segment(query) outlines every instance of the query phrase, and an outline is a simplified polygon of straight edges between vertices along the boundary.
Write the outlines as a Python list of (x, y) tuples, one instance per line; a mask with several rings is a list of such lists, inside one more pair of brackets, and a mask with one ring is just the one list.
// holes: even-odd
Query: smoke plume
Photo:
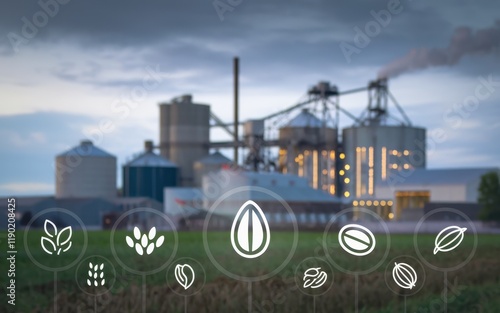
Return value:
[(397, 76), (406, 72), (438, 66), (452, 66), (456, 64), (466, 55), (482, 55), (492, 53), (500, 47), (500, 20), (497, 20), (493, 26), (488, 28), (480, 29), (475, 32), (470, 27), (462, 27), (456, 28), (450, 41), (446, 48), (420, 48), (412, 49), (409, 53), (402, 57), (393, 61), (382, 68), (378, 74), (378, 78), (388, 78)]

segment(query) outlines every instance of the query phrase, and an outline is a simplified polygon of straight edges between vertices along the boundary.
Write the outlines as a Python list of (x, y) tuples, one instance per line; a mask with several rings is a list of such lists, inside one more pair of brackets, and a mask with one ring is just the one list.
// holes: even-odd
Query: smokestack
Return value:
[(239, 106), (238, 102), (239, 84), (238, 79), (239, 81), (239, 58), (235, 57), (233, 60), (234, 85), (234, 159), (234, 163), (236, 167), (238, 164), (238, 152), (239, 138), (238, 131), (239, 117), (238, 106)]
[(497, 20), (493, 26), (488, 28), (480, 29), (475, 32), (470, 27), (460, 27), (456, 28), (446, 48), (418, 48), (412, 49), (409, 53), (402, 57), (393, 61), (382, 68), (379, 72), (378, 77), (381, 78), (395, 77), (407, 72), (423, 69), (430, 67), (445, 66), (452, 66), (460, 62), (461, 58), (467, 55), (490, 54), (500, 47), (500, 20)]

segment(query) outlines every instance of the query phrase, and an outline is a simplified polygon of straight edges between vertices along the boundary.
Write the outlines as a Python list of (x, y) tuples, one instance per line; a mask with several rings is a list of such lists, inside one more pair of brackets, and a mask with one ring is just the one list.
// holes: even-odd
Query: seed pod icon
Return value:
[(453, 250), (460, 245), (464, 238), (464, 234), (467, 228), (461, 228), (457, 226), (450, 226), (443, 229), (436, 237), (435, 242), (434, 255), (440, 252), (448, 252)]
[(397, 285), (405, 289), (412, 289), (415, 285), (417, 281), (417, 275), (415, 271), (411, 266), (406, 263), (395, 263), (392, 273), (393, 278)]
[(238, 211), (234, 219), (231, 230), (231, 242), (234, 250), (241, 256), (245, 258), (256, 258), (262, 255), (268, 248), (270, 241), (270, 229), (266, 218), (260, 207), (253, 201), (249, 200), (242, 205)]

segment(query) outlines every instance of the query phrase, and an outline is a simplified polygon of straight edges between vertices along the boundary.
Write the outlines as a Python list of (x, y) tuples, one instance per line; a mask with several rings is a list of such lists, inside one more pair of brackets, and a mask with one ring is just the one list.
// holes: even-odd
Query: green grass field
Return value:
[[(63, 267), (75, 261), (75, 265), (68, 269), (57, 272), (54, 283), (55, 272), (41, 268), (32, 262), (23, 246), (24, 232), (17, 232), (16, 291), (17, 297), (15, 310), (7, 303), (6, 288), (0, 308), (1, 312), (134, 312), (141, 312), (145, 306), (147, 312), (184, 312), (186, 304), (188, 312), (248, 312), (249, 283), (228, 277), (219, 271), (205, 252), (202, 232), (179, 232), (177, 252), (173, 256), (175, 239), (171, 233), (165, 233), (165, 245), (150, 255), (140, 257), (124, 243), (125, 232), (117, 232), (113, 237), (116, 242), (115, 249), (121, 263), (116, 260), (110, 246), (110, 231), (88, 232), (88, 245), (81, 258), (83, 239), (82, 233), (75, 232), (72, 238), (74, 246), (68, 251), (58, 256), (49, 256), (39, 248), (42, 231), (30, 231), (27, 237), (30, 253), (35, 260), (45, 266), (55, 268)], [(392, 235), (389, 249), (385, 236), (377, 236), (377, 249), (368, 256), (353, 258), (344, 254), (335, 243), (327, 241), (331, 257), (337, 266), (354, 271), (365, 270), (379, 263), (379, 267), (363, 275), (358, 275), (358, 292), (356, 296), (356, 276), (342, 272), (330, 262), (333, 270), (333, 286), (322, 295), (314, 297), (301, 293), (296, 285), (295, 272), (300, 262), (309, 257), (325, 258), (322, 233), (300, 232), (295, 252), (289, 255), (293, 245), (293, 234), (285, 232), (273, 232), (270, 248), (263, 256), (252, 260), (245, 260), (235, 254), (229, 243), (229, 234), (225, 232), (212, 232), (207, 237), (210, 250), (216, 262), (235, 275), (252, 277), (266, 275), (274, 270), (281, 269), (273, 277), (251, 284), (252, 312), (342, 312), (355, 312), (356, 297), (358, 311), (368, 313), (404, 312), (404, 304), (406, 300), (406, 312), (443, 312), (444, 272), (431, 269), (425, 264), (418, 283), (422, 288), (415, 294), (404, 296), (403, 289), (397, 291), (399, 295), (388, 288), (386, 268), (392, 268), (391, 259), (405, 255), (417, 257), (412, 235)], [(500, 236), (480, 235), (475, 252), (472, 236), (466, 237), (457, 251), (433, 256), (434, 236), (419, 236), (417, 244), (423, 256), (442, 267), (460, 265), (457, 270), (447, 272), (447, 286), (448, 312), (500, 312)], [(94, 255), (105, 257), (116, 269), (116, 279), (109, 293), (95, 297), (85, 293), (78, 287), (77, 280), (81, 283), (87, 272), (84, 259)], [(206, 274), (206, 284), (198, 279), (191, 288), (202, 288), (197, 294), (185, 298), (177, 293), (184, 292), (173, 281), (168, 262), (170, 257), (174, 260), (185, 257), (193, 258), (203, 266)], [(145, 276), (127, 272), (123, 269), (122, 264), (141, 272), (159, 269), (159, 272)], [(2, 260), (2, 281), (6, 281), (7, 264)], [(459, 265), (469, 254), (473, 257), (465, 264)], [(92, 293), (97, 289), (89, 289), (82, 284), (85, 291)], [(77, 271), (80, 261), (83, 267)], [(143, 277), (147, 281), (143, 289)], [(54, 300), (55, 287), (58, 295)], [(290, 255), (289, 262), (283, 262)]]

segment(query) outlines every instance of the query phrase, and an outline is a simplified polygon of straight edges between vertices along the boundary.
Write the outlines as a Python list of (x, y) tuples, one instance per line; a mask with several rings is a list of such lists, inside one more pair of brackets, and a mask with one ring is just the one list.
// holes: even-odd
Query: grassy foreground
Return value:
[[(358, 293), (356, 294), (356, 276), (341, 271), (331, 263), (334, 277), (331, 288), (325, 288), (325, 293), (314, 297), (301, 292), (296, 282), (296, 268), (305, 258), (314, 257), (324, 259), (323, 233), (300, 232), (296, 249), (288, 262), (284, 262), (293, 246), (293, 234), (285, 232), (273, 232), (271, 246), (262, 257), (252, 260), (243, 260), (230, 249), (228, 232), (215, 232), (208, 235), (209, 248), (216, 262), (235, 275), (254, 277), (280, 269), (277, 274), (267, 279), (252, 283), (236, 280), (221, 273), (205, 252), (202, 232), (179, 233), (177, 252), (173, 255), (174, 248), (169, 244), (175, 241), (171, 234), (164, 233), (166, 238), (164, 250), (158, 250), (147, 256), (140, 257), (124, 244), (115, 244), (115, 250), (121, 261), (117, 261), (110, 246), (110, 237), (121, 243), (127, 233), (116, 233), (112, 238), (109, 231), (88, 232), (88, 247), (79, 260), (83, 239), (82, 233), (75, 232), (72, 239), (75, 245), (67, 252), (56, 257), (47, 255), (40, 248), (41, 231), (30, 231), (27, 241), (32, 257), (41, 264), (50, 268), (61, 268), (75, 261), (75, 266), (55, 272), (38, 267), (29, 257), (25, 249), (23, 232), (17, 232), (16, 281), (16, 307), (8, 305), (6, 282), (7, 264), (3, 258), (0, 264), (3, 290), (0, 312), (143, 312), (185, 312), (241, 312), (249, 312), (249, 291), (252, 295), (251, 312), (355, 312), (357, 306), (358, 312), (373, 313), (403, 312), (406, 301), (406, 312), (444, 312), (446, 306), (449, 312), (500, 312), (500, 236), (479, 235), (477, 249), (473, 251), (474, 242), (467, 237), (460, 247), (465, 251), (441, 257), (437, 262), (444, 267), (448, 264), (457, 265), (471, 253), (472, 258), (462, 266), (446, 273), (448, 289), (444, 292), (444, 273), (424, 265), (421, 282), (423, 287), (415, 294), (406, 296), (404, 290), (391, 291), (388, 286), (386, 269), (391, 267), (391, 259), (405, 255), (417, 257), (413, 235), (392, 235), (388, 256), (384, 256), (385, 237), (377, 236), (377, 242), (381, 251), (359, 259), (354, 264), (333, 244), (330, 248), (337, 265), (343, 268), (366, 269), (381, 261), (380, 266), (365, 274), (357, 276)], [(114, 283), (109, 292), (102, 295), (94, 296), (95, 289), (89, 289), (84, 284), (81, 289), (78, 284), (86, 274), (85, 258), (96, 255), (105, 258), (116, 268)], [(206, 283), (200, 278), (204, 275), (199, 272), (192, 288), (201, 292), (186, 297), (182, 296), (184, 291), (173, 280), (169, 267), (174, 262), (167, 263), (170, 257), (174, 260), (185, 257), (193, 258), (201, 264), (206, 274)], [(431, 247), (422, 253), (425, 258), (431, 258), (434, 245), (434, 236), (421, 236), (417, 242), (418, 246)], [(159, 269), (157, 273), (142, 275), (125, 271), (122, 264), (141, 272)], [(445, 295), (448, 300), (446, 304), (442, 300)]]

